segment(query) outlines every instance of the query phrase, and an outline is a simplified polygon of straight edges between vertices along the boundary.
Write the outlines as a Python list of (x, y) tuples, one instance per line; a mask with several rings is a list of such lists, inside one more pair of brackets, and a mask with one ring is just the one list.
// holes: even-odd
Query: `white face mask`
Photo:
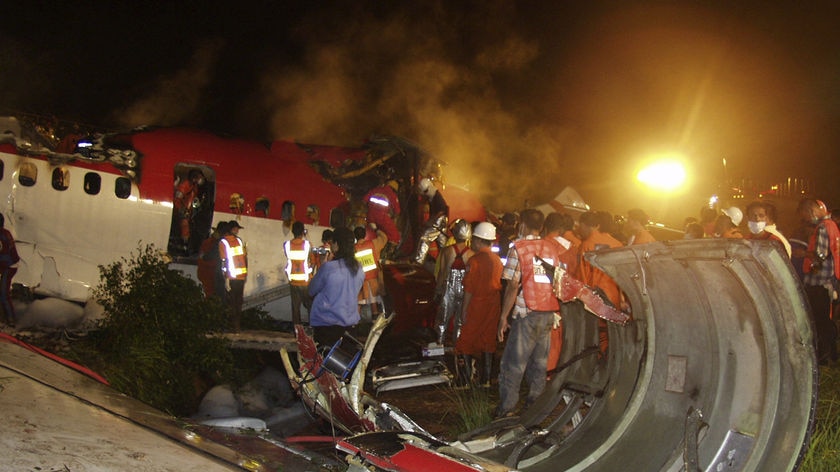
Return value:
[(766, 225), (766, 222), (762, 221), (749, 221), (748, 224), (749, 229), (753, 234), (757, 234), (761, 233), (764, 229)]

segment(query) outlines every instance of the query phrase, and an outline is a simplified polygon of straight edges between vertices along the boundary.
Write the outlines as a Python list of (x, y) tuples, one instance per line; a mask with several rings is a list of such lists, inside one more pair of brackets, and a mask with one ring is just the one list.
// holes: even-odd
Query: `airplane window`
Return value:
[(84, 181), (84, 189), (86, 193), (91, 195), (95, 195), (99, 194), (101, 187), (101, 176), (98, 174), (93, 172), (89, 172), (85, 174)]
[(61, 191), (66, 190), (69, 186), (69, 170), (65, 168), (59, 167), (53, 170), (52, 177), (52, 187), (57, 190)]
[(267, 217), (269, 214), (269, 198), (262, 196), (256, 199), (255, 206), (255, 212), (256, 216), (260, 216)]
[(129, 197), (131, 193), (131, 182), (129, 178), (123, 177), (118, 177), (115, 183), (115, 193), (118, 198), (125, 199)]
[(21, 164), (19, 172), (19, 181), (21, 185), (29, 187), (35, 185), (37, 178), (37, 168), (34, 163), (30, 162), (25, 162)]

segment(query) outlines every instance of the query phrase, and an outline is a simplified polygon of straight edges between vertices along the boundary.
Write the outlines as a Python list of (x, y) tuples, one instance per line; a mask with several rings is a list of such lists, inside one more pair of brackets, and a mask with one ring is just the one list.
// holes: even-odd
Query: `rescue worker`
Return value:
[[(562, 236), (573, 227), (574, 221), (570, 215), (552, 211), (545, 219), (543, 231), (543, 238), (556, 240), (565, 249), (560, 258), (561, 266), (569, 273), (575, 273), (577, 262), (577, 250), (580, 241), (574, 242)], [(550, 347), (546, 367), (548, 372), (553, 371), (557, 366), (562, 350), (563, 332), (562, 315), (563, 305), (555, 318), (550, 337)]]
[(382, 286), (381, 280), (380, 261), (381, 251), (388, 239), (383, 230), (377, 230), (373, 239), (368, 239), (366, 229), (362, 226), (354, 228), (354, 236), (356, 240), (354, 256), (360, 263), (365, 275), (364, 282), (358, 296), (361, 320), (371, 321), (383, 311)]
[(494, 416), (499, 417), (511, 416), (518, 405), (520, 385), (524, 376), (529, 387), (525, 404), (530, 406), (544, 390), (546, 382), (546, 364), (549, 351), (550, 333), (557, 313), (560, 308), (559, 302), (554, 295), (551, 280), (541, 262), (556, 265), (565, 249), (555, 239), (539, 239), (545, 216), (537, 209), (526, 209), (520, 213), (520, 239), (515, 242), (509, 252), (502, 276), (508, 282), (505, 288), (497, 334), (498, 342), (504, 341), (505, 333), (510, 330), (500, 364), (499, 387), (500, 400)]
[(733, 206), (722, 210), (722, 214), (729, 216), (735, 226), (739, 226), (743, 219), (743, 213), (740, 208), (736, 207), (737, 206)]
[[(210, 234), (202, 243), (200, 247), (197, 263), (197, 276), (202, 285), (205, 295), (208, 298), (218, 294), (217, 287), (217, 274), (221, 274), (221, 259), (219, 251), (219, 243), (222, 236), (220, 231), (227, 222), (223, 222), (214, 227)], [(224, 279), (219, 287), (223, 289), (224, 285)], [(224, 301), (224, 296), (219, 298)]]
[(451, 231), (455, 243), (444, 248), (439, 255), (440, 269), (437, 277), (435, 298), (438, 302), (437, 331), (438, 337), (437, 342), (441, 345), (445, 344), (447, 331), (451, 320), (453, 324), (452, 339), (453, 343), (458, 339), (462, 322), (461, 315), (464, 292), (463, 281), (468, 260), (474, 255), (468, 244), (472, 234), (471, 224), (462, 219), (458, 219), (452, 224)]
[(313, 273), (313, 255), (310, 242), (305, 237), (306, 232), (303, 222), (295, 221), (292, 225), (293, 239), (285, 242), (283, 246), (287, 261), (285, 269), (290, 285), (292, 319), (293, 325), (301, 324), (301, 304), (305, 307), (308, 314), (311, 314), (311, 299), (308, 293), (308, 285)]
[(822, 364), (838, 361), (837, 342), (837, 327), (831, 317), (832, 299), (836, 296), (837, 282), (840, 276), (840, 230), (830, 216), (824, 203), (815, 199), (807, 198), (800, 201), (797, 212), (804, 223), (814, 226), (808, 238), (807, 250), (797, 252), (804, 257), (802, 265), (803, 275), (802, 283), (811, 309), (810, 312), (815, 332), (814, 338), (818, 361)]
[(646, 225), (648, 225), (650, 220), (647, 214), (642, 209), (632, 209), (628, 211), (625, 227), (629, 234), (627, 244), (628, 246), (633, 245), (645, 244), (656, 241), (655, 237), (646, 229)]
[(719, 238), (734, 239), (743, 239), (743, 235), (736, 224), (729, 215), (724, 213), (718, 216), (715, 222), (714, 233), (715, 237)]
[(503, 262), (506, 260), (507, 254), (511, 246), (517, 235), (518, 218), (515, 213), (506, 212), (501, 219), (501, 225), (497, 233), (499, 242), (499, 255)]
[(422, 195), (428, 199), (429, 203), (429, 217), (425, 225), (425, 229), (420, 237), (416, 253), (415, 252), (414, 261), (419, 264), (423, 264), (429, 252), (431, 245), (436, 242), (440, 248), (446, 243), (446, 235), (445, 233), (448, 221), (449, 208), (445, 200), (432, 181), (428, 178), (423, 178), (418, 185), (418, 189)]
[(757, 240), (768, 240), (775, 241), (783, 247), (789, 258), (791, 255), (791, 245), (785, 236), (777, 229), (776, 224), (777, 214), (775, 205), (767, 201), (753, 201), (747, 206), (746, 211), (748, 219), (748, 226), (749, 232), (746, 236), (746, 239)]
[[(603, 220), (597, 212), (589, 211), (579, 216), (579, 231), (582, 241), (577, 253), (577, 279), (604, 294), (604, 298), (616, 308), (622, 308), (622, 294), (616, 282), (605, 273), (588, 262), (584, 257), (584, 253), (604, 249), (622, 247), (621, 243), (609, 233), (601, 231)], [(601, 352), (605, 353), (608, 346), (607, 329), (606, 322), (599, 320), (599, 336)]]
[(240, 325), (245, 283), (247, 279), (247, 250), (245, 244), (238, 235), (239, 229), (243, 229), (236, 220), (231, 220), (225, 227), (225, 233), (219, 243), (219, 252), (222, 259), (222, 267), (229, 287), (228, 298), (232, 329), (237, 333), (240, 329)]
[(389, 244), (398, 245), (401, 240), (401, 236), (395, 222), (401, 210), (397, 194), (398, 184), (395, 180), (389, 180), (386, 185), (381, 185), (370, 190), (363, 199), (367, 205), (367, 222), (375, 229), (381, 229), (387, 236)]
[(181, 181), (176, 187), (173, 202), (174, 213), (177, 219), (180, 239), (180, 247), (177, 249), (184, 255), (189, 255), (190, 251), (190, 241), (193, 218), (200, 208), (201, 204), (202, 188), (205, 182), (204, 174), (198, 169), (194, 168), (189, 171), (188, 178)]
[(20, 259), (16, 249), (15, 241), (11, 232), (4, 228), (5, 217), (0, 213), (0, 301), (6, 321), (9, 325), (14, 326), (17, 320), (11, 300), (11, 289), (12, 279), (17, 270), (16, 265)]
[[(492, 250), (491, 246), (496, 237), (496, 228), (490, 222), (482, 222), (477, 225), (472, 233), (471, 248), (476, 253), (468, 260), (468, 267), (463, 280), (464, 296), (461, 315), (462, 325), (461, 335), (457, 337), (455, 348), (456, 355), (463, 356), (464, 366), (468, 369), (472, 368), (474, 358), (482, 358), (482, 368), (479, 372), (479, 385), (489, 388), (494, 357), (497, 347), (496, 331), (501, 310), (501, 278), (503, 267), (501, 260)], [(468, 380), (473, 379), (472, 370), (466, 370), (464, 376)]]

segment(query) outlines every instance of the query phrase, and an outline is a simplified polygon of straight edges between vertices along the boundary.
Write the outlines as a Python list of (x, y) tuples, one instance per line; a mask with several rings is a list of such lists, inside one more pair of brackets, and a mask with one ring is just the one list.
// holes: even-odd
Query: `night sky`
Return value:
[[(726, 179), (770, 184), (791, 176), (813, 180), (815, 194), (834, 206), (840, 206), (837, 151), (840, 146), (840, 2), (543, 2), (453, 2), (343, 1), (321, 2), (34, 2), (6, 8), (0, 36), (0, 111), (45, 114), (116, 130), (142, 125), (190, 125), (251, 139), (289, 139), (318, 144), (359, 145), (372, 134), (395, 134), (411, 139), (446, 162), (446, 182), (475, 190), (493, 211), (504, 211), (544, 202), (570, 184), (593, 206), (620, 214), (639, 205), (657, 219), (674, 224), (686, 216), (697, 216), (701, 204)], [(652, 157), (667, 152), (684, 156), (691, 180), (681, 193), (668, 196), (650, 194), (634, 181), (635, 172)]]

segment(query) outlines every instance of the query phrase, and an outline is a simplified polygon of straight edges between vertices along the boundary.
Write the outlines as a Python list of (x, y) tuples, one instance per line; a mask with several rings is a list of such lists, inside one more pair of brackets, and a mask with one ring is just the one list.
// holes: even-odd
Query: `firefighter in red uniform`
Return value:
[(179, 234), (181, 241), (181, 245), (180, 249), (184, 255), (189, 255), (190, 249), (191, 226), (194, 215), (199, 209), (201, 205), (200, 195), (201, 189), (205, 182), (205, 178), (202, 172), (198, 169), (191, 169), (188, 174), (188, 178), (180, 182), (176, 187), (173, 201), (174, 213), (178, 221)]
[(374, 188), (368, 192), (364, 199), (367, 204), (367, 222), (382, 230), (387, 236), (389, 242), (397, 245), (400, 243), (401, 237), (394, 220), (400, 215), (401, 210), (396, 191), (398, 188), (398, 183), (391, 179), (387, 184)]
[(292, 225), (292, 231), (293, 239), (284, 243), (284, 249), (287, 261), (285, 270), (290, 283), (291, 306), (292, 312), (292, 322), (297, 325), (302, 321), (300, 308), (302, 304), (309, 314), (311, 307), (311, 299), (308, 294), (308, 285), (313, 273), (313, 256), (311, 244), (305, 237), (306, 232), (303, 222), (295, 221)]
[(243, 228), (234, 220), (228, 223), (225, 234), (219, 242), (219, 252), (222, 259), (222, 269), (225, 274), (229, 288), (228, 299), (230, 306), (231, 325), (234, 331), (239, 331), (243, 301), (244, 289), (247, 277), (247, 251), (244, 243), (238, 236), (239, 229)]
[(14, 238), (8, 230), (4, 228), (4, 216), (0, 213), (0, 276), (3, 280), (0, 280), (0, 301), (7, 323), (13, 326), (16, 322), (16, 318), (11, 300), (11, 285), (12, 279), (17, 270), (16, 265), (20, 259), (16, 249)]

